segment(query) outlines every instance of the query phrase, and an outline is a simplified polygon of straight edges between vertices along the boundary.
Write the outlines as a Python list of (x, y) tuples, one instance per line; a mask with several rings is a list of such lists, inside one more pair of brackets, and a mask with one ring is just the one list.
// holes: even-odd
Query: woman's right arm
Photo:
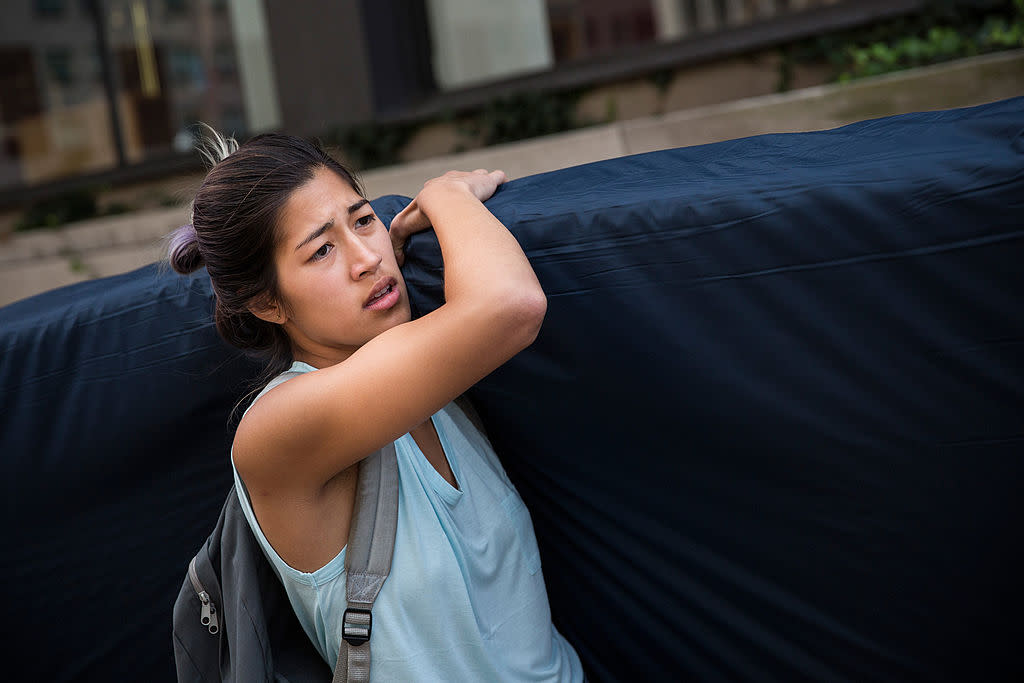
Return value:
[(430, 314), (390, 329), (369, 341), (343, 362), (284, 382), (255, 404), (240, 425), (235, 440), (235, 461), (248, 485), (296, 486), (304, 489), (323, 484), (364, 457), (407, 432), (534, 341), (546, 311), (546, 299), (533, 270), (512, 234), (481, 204), (504, 179), (504, 174), (479, 171), (472, 173), (451, 173), (428, 182), (413, 202), (392, 224), (392, 230), (413, 230), (430, 221), (440, 244), (445, 268), (445, 303)]

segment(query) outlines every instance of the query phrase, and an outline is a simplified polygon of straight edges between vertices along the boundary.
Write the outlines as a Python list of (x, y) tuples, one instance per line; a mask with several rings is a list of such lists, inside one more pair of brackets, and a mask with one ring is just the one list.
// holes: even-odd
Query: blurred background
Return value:
[(203, 175), (194, 146), (200, 120), (241, 139), (265, 131), (283, 131), (319, 138), (364, 175), (370, 198), (389, 193), (414, 194), (424, 179), (452, 167), (499, 167), (519, 176), (620, 155), (765, 133), (819, 129), (902, 112), (965, 106), (1024, 94), (1024, 0), (305, 0), (4, 0), (0, 24), (0, 305), (58, 285), (129, 270), (158, 258), (161, 236), (188, 220), (187, 203)]

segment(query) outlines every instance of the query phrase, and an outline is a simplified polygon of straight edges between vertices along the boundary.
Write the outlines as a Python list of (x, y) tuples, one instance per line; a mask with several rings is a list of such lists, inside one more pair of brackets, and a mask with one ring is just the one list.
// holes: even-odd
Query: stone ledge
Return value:
[(972, 106), (1024, 94), (1024, 50), (1015, 50), (949, 62), (841, 84), (829, 84), (786, 93), (761, 96), (718, 105), (697, 108), (623, 123), (624, 145), (630, 154), (709, 143), (761, 134), (798, 132), (830, 129), (863, 120), (911, 112)]
[(56, 229), (41, 229), (18, 234), (0, 246), (0, 267), (68, 253), (81, 253), (123, 246), (131, 246), (158, 241), (188, 220), (188, 209), (184, 207), (175, 207), (86, 220)]
[(510, 178), (523, 177), (542, 172), (618, 157), (627, 153), (619, 130), (621, 123), (597, 126), (449, 155), (407, 163), (402, 165), (371, 170), (361, 174), (368, 197), (377, 197), (387, 194), (415, 195), (426, 180), (452, 169), (471, 170), (482, 168), (504, 170)]

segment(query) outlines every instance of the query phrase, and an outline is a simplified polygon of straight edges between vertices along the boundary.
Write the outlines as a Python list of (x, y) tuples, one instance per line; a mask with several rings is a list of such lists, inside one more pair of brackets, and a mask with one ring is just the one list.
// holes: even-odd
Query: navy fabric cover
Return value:
[[(818, 133), (765, 136), (619, 159), (511, 181), (487, 204), (522, 243), (549, 297), (548, 315), (537, 343), (477, 386), (471, 395), (533, 516), (555, 618), (595, 680), (1012, 680), (1024, 677), (1021, 575), (1024, 456), (1024, 98), (969, 109), (893, 117)], [(3, 639), (15, 680), (173, 679), (169, 613), (189, 559), (211, 529), (229, 485), (230, 413), (256, 369), (218, 340), (210, 322), (210, 288), (203, 276), (183, 278), (153, 268), (51, 292), (0, 310), (0, 479), (4, 488)], [(404, 271), (421, 314), (442, 302), (440, 255), (431, 233), (412, 238)], [(373, 203), (387, 221), (408, 199), (387, 196)]]

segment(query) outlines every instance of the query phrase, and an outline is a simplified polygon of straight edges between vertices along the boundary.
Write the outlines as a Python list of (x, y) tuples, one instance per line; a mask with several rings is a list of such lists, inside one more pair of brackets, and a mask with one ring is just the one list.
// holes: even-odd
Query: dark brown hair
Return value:
[(186, 274), (205, 266), (209, 274), (215, 297), (214, 319), (218, 332), (230, 344), (266, 361), (265, 380), (287, 369), (292, 360), (291, 342), (281, 326), (259, 319), (249, 309), (249, 305), (278, 301), (277, 277), (273, 257), (279, 238), (278, 223), (281, 210), (293, 192), (311, 180), (319, 169), (329, 169), (348, 182), (361, 197), (364, 193), (355, 175), (317, 145), (298, 137), (280, 134), (257, 135), (239, 147), (232, 138), (224, 138), (212, 130), (205, 147), (200, 150), (212, 165), (193, 202), (191, 224), (179, 228), (169, 239), (168, 260), (176, 272)]

